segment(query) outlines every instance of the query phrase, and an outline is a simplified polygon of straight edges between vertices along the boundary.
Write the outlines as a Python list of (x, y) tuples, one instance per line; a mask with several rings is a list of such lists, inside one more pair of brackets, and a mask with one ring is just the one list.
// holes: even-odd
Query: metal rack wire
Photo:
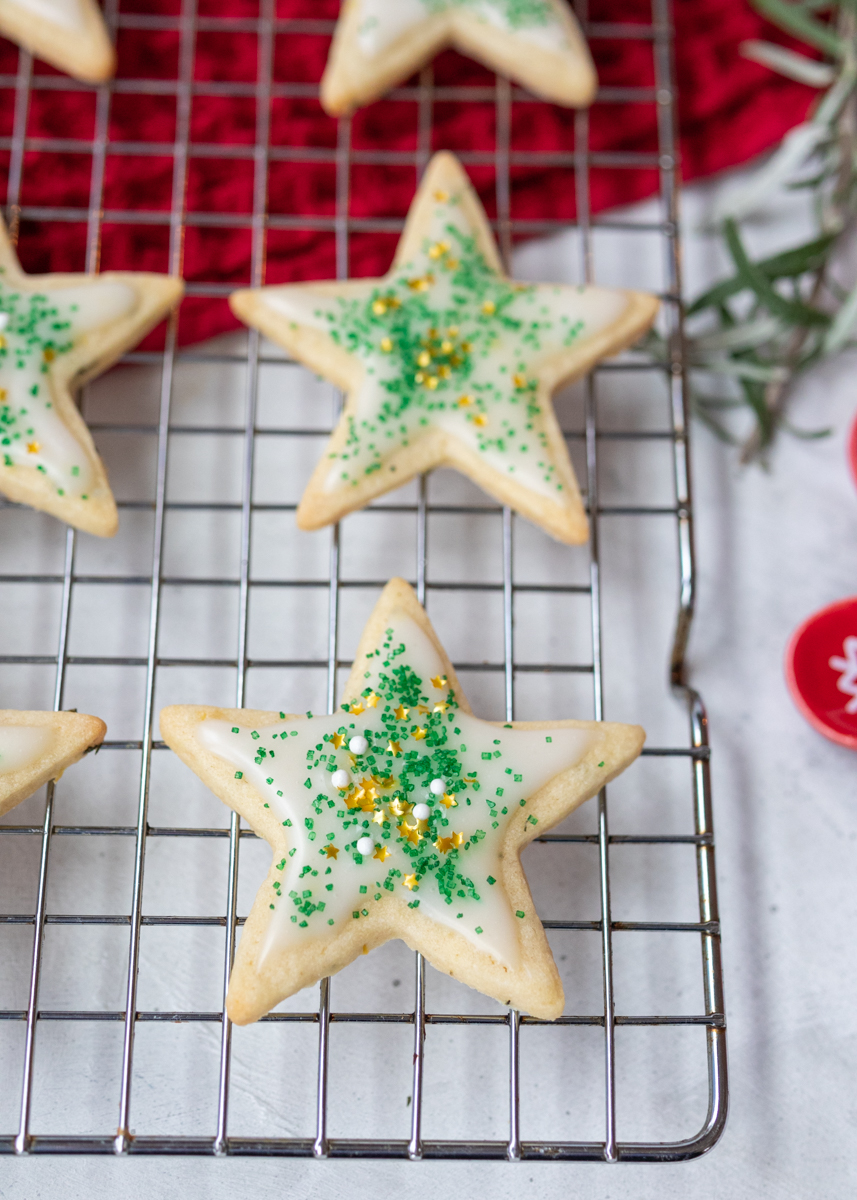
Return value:
[[(220, 667), (234, 672), (234, 705), (244, 706), (251, 669), (325, 670), (328, 708), (334, 709), (340, 672), (348, 664), (341, 651), (341, 612), (353, 589), (378, 590), (386, 580), (344, 576), (339, 528), (331, 532), (328, 577), (264, 579), (253, 575), (253, 531), (260, 513), (294, 511), (294, 503), (265, 504), (255, 500), (256, 444), (263, 435), (294, 439), (319, 436), (318, 427), (259, 425), (260, 369), (285, 364), (251, 331), (244, 354), (178, 350), (174, 316), (162, 354), (129, 354), (128, 363), (159, 368), (158, 421), (135, 429), (157, 441), (153, 495), (119, 505), (153, 514), (151, 569), (146, 573), (88, 573), (77, 570), (78, 538), (67, 530), (61, 571), (1, 572), (0, 586), (33, 585), (60, 592), (55, 641), (37, 654), (3, 654), (0, 668), (54, 667), (53, 708), (68, 704), (68, 668), (138, 667), (146, 673), (140, 737), (106, 742), (105, 750), (137, 751), (140, 756), (135, 825), (61, 825), (55, 818), (55, 786), (48, 785), (42, 824), (0, 823), (0, 867), (23, 838), (40, 844), (33, 911), (0, 913), (0, 929), (22, 925), (33, 930), (24, 1006), (0, 1009), (0, 1021), (23, 1029), (17, 1126), (0, 1135), (0, 1151), (17, 1153), (188, 1154), (625, 1161), (674, 1161), (698, 1156), (715, 1144), (723, 1128), (727, 1103), (725, 1041), (706, 715), (702, 702), (685, 680), (684, 659), (694, 603), (694, 567), (680, 294), (674, 87), (668, 0), (653, 0), (651, 25), (588, 24), (589, 38), (637, 38), (653, 49), (654, 89), (602, 89), (598, 102), (633, 100), (657, 105), (659, 154), (596, 155), (588, 149), (588, 113), (578, 113), (573, 155), (538, 155), (539, 161), (574, 169), (582, 279), (593, 278), (593, 237), (598, 228), (633, 230), (632, 223), (589, 216), (589, 171), (593, 165), (657, 167), (663, 216), (645, 228), (661, 236), (669, 265), (663, 311), (672, 354), (665, 374), (671, 426), (657, 430), (618, 430), (599, 423), (598, 379), (629, 369), (628, 361), (604, 364), (586, 381), (582, 427), (568, 433), (585, 455), (584, 488), (593, 521), (586, 581), (550, 584), (523, 578), (515, 559), (516, 519), (502, 510), (502, 580), (433, 578), (428, 529), (433, 515), (498, 517), (497, 506), (435, 501), (424, 478), (414, 500), (371, 508), (380, 521), (406, 514), (413, 522), (414, 582), (422, 602), (441, 592), (483, 591), (503, 598), (503, 653), (500, 661), (455, 663), (459, 671), (492, 672), (502, 678), (504, 719), (514, 718), (517, 682), (526, 674), (565, 673), (591, 678), (594, 719), (603, 718), (602, 525), (608, 517), (657, 518), (674, 523), (678, 541), (679, 613), (671, 664), (671, 686), (689, 710), (688, 743), (644, 750), (649, 760), (687, 762), (690, 782), (686, 798), (692, 833), (611, 834), (606, 794), (599, 796), (595, 831), (546, 834), (540, 843), (565, 848), (584, 843), (597, 851), (597, 920), (544, 920), (548, 931), (587, 931), (600, 939), (601, 1012), (563, 1015), (555, 1027), (598, 1029), (603, 1037), (602, 1133), (597, 1137), (528, 1137), (521, 1118), (522, 1044), (527, 1028), (547, 1024), (513, 1012), (428, 1012), (426, 963), (416, 955), (413, 1003), (396, 1011), (333, 1010), (330, 981), (322, 981), (317, 1010), (274, 1012), (261, 1023), (273, 1053), (280, 1052), (296, 1027), (317, 1029), (314, 1133), (309, 1136), (240, 1136), (231, 1131), (233, 1031), (224, 1011), (141, 1009), (141, 936), (150, 927), (224, 930), (222, 992), (224, 998), (238, 933), (241, 849), (253, 836), (233, 814), (228, 828), (156, 827), (149, 821), (153, 759), (167, 749), (156, 738), (156, 689), (160, 672), (171, 667)], [(285, 32), (330, 34), (330, 22), (277, 20), (274, 0), (261, 0), (258, 18), (199, 17), (194, 0), (184, 0), (178, 17), (121, 14), (117, 0), (107, 0), (106, 13), (110, 26), (179, 32), (179, 71), (174, 81), (124, 80), (98, 88), (93, 139), (27, 137), (29, 102), (36, 89), (76, 84), (32, 73), (30, 57), (22, 52), (17, 77), (0, 83), (15, 90), (14, 132), (0, 147), (10, 151), (7, 209), (13, 233), (23, 218), (87, 222), (87, 269), (98, 269), (102, 225), (139, 216), (102, 207), (108, 153), (170, 154), (174, 162), (171, 211), (145, 215), (169, 228), (169, 270), (181, 273), (184, 230), (195, 224), (243, 225), (252, 231), (252, 285), (264, 283), (265, 239), (270, 228), (305, 228), (308, 218), (267, 214), (269, 163), (307, 151), (270, 146), (270, 104), (275, 96), (313, 94), (309, 85), (274, 82), (274, 38)], [(636, 1026), (699, 1027), (706, 1037), (708, 1111), (698, 1132), (689, 1138), (621, 1141), (617, 1110), (617, 1029)], [(341, 1024), (414, 1028), (407, 1137), (337, 1137), (329, 1133), (332, 1028)], [(482, 1027), (507, 1031), (506, 1135), (487, 1139), (435, 1139), (425, 1133), (427, 1030), (446, 1025), (471, 1032)], [(150, 1023), (219, 1027), (214, 1126), (203, 1136), (133, 1131), (136, 1038)], [(64, 1134), (33, 1128), (34, 1058), (43, 1029), (56, 1021), (69, 1030), (94, 1021), (118, 1025), (115, 1125), (93, 1134)], [(222, 150), (191, 141), (191, 99), (208, 94), (256, 98), (256, 142), (231, 151), (254, 163), (253, 210), (247, 217), (186, 211), (186, 183), (190, 158)], [(616, 1014), (613, 941), (616, 932), (698, 937), (702, 961), (703, 1011), (683, 1014)], [(41, 1004), (46, 930), (61, 926), (118, 926), (129, 933), (123, 1007), (110, 1010), (47, 1009)], [(618, 846), (685, 845), (695, 856), (699, 911), (696, 921), (616, 921), (611, 910), (611, 855)], [(211, 916), (156, 915), (143, 903), (147, 849), (163, 838), (185, 839), (187, 847), (215, 838), (228, 842), (224, 911)], [(134, 847), (128, 912), (89, 916), (51, 911), (49, 887), (56, 844), (66, 839), (130, 839)], [(253, 590), (271, 586), (314, 589), (327, 595), (326, 656), (274, 660), (250, 657), (250, 613)], [(145, 654), (86, 656), (69, 653), (73, 600), (80, 587), (106, 584), (150, 588)], [(215, 658), (165, 657), (159, 646), (165, 588), (237, 589), (237, 652)], [(521, 661), (516, 654), (516, 607), (527, 594), (589, 599), (592, 662)], [(165, 522), (172, 511), (233, 512), (241, 522), (238, 576), (202, 578), (171, 575), (165, 570)], [(177, 439), (204, 433), (242, 442), (241, 499), (216, 503), (169, 499), (167, 462)], [(669, 445), (674, 473), (675, 503), (607, 504), (598, 495), (603, 443), (635, 444), (649, 439)], [(172, 418), (176, 366), (197, 361), (241, 364), (244, 372), (243, 424), (183, 425)], [(93, 159), (88, 209), (21, 206), (27, 152), (42, 150), (84, 150)], [(496, 112), (497, 144), (493, 156), (463, 155), (465, 163), (492, 161), (496, 172), (497, 234), (507, 260), (516, 234), (548, 231), (552, 223), (518, 222), (511, 212), (510, 171), (527, 156), (511, 149), (511, 106), (528, 100), (500, 78), (490, 93)], [(175, 143), (111, 145), (108, 135), (111, 95), (118, 90), (142, 95), (166, 91), (177, 99)], [(254, 84), (194, 82), (195, 35), (206, 30), (252, 32), (258, 39), (258, 75)], [(343, 119), (331, 158), (337, 171), (337, 211), (327, 224), (335, 233), (339, 275), (348, 275), (350, 237), (361, 229), (399, 230), (402, 222), (349, 216), (352, 166), (391, 158), (353, 151), (350, 122)], [(396, 92), (419, 107), (419, 137), (415, 154), (394, 156), (423, 170), (432, 149), (432, 112), (437, 99), (486, 100), (486, 89), (435, 89), (429, 67), (416, 85)], [(222, 296), (228, 286), (195, 285), (196, 295)], [(633, 370), (664, 374), (663, 366), (633, 359)], [(96, 436), (112, 427), (92, 422)]]

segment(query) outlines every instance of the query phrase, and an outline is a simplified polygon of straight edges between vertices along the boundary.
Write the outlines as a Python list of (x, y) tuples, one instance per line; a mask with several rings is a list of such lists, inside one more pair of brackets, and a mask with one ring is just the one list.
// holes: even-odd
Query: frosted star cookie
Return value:
[(266, 287), (235, 292), (229, 300), (237, 316), (287, 349), (297, 359), (348, 392), (346, 407), (298, 507), (297, 522), (302, 529), (315, 529), (335, 521), (418, 474), (439, 466), (453, 466), (564, 543), (581, 543), (589, 536), (586, 516), (565, 443), (550, 401), (554, 390), (637, 340), (655, 318), (659, 301), (649, 294), (597, 287), (513, 283), (504, 274), (486, 216), (459, 162), (449, 153), (434, 156), (412, 206), (390, 273), (383, 278)]
[(161, 712), (160, 728), (166, 742), (225, 803), (241, 815), (273, 848), (273, 862), (242, 933), (228, 994), (228, 1015), (241, 1025), (256, 1020), (288, 996), (341, 969), (359, 955), (396, 937), (423, 953), (437, 969), (506, 1004), (550, 1020), (563, 1012), (563, 989), (519, 860), (520, 850), (601, 789), (639, 755), (645, 735), (638, 726), (576, 721), (494, 723), (474, 718), (444, 650), (410, 586), (394, 579), (385, 589), (364, 631), (340, 709), (333, 717), (199, 707), (170, 707)]
[(0, 491), (14, 501), (48, 512), (69, 524), (99, 536), (113, 536), (118, 524), (116, 507), (101, 460), (71, 392), (103, 372), (160, 321), (178, 301), (184, 288), (180, 280), (169, 276), (134, 272), (106, 272), (100, 275), (66, 274), (27, 276), (20, 267), (4, 227), (0, 221)]
[(501, 74), (508, 75), (534, 93), (564, 106), (585, 107), (593, 101), (598, 79), (584, 38), (566, 0), (344, 0), (321, 87), (321, 105), (334, 116), (374, 101), (427, 63), (449, 44)]
[(0, 817), (31, 795), (45, 783), (60, 776), (64, 770), (78, 761), (84, 754), (102, 743), (107, 727), (99, 718), (73, 712), (0, 710)]
[(105, 81), (114, 74), (116, 62), (115, 53), (96, 0), (0, 0), (0, 33), (17, 43), (33, 54), (72, 76), (87, 82), (97, 83)]

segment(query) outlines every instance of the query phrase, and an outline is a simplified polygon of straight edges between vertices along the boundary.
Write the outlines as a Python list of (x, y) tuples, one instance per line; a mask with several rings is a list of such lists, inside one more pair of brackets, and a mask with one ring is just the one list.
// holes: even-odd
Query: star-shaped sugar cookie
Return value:
[(14, 41), (38, 57), (76, 78), (93, 83), (103, 82), (114, 74), (116, 62), (115, 53), (96, 0), (0, 0), (0, 33)]
[(76, 762), (88, 751), (100, 745), (106, 733), (106, 725), (99, 718), (73, 712), (0, 710), (0, 817), (31, 795), (46, 782), (60, 777), (64, 770)]
[(294, 357), (349, 392), (346, 407), (298, 508), (297, 523), (304, 530), (322, 527), (435, 466), (455, 466), (487, 491), (566, 543), (582, 543), (589, 535), (586, 516), (562, 432), (553, 413), (553, 390), (637, 340), (655, 318), (659, 301), (649, 294), (601, 287), (517, 283), (505, 277), (485, 214), (457, 158), (442, 152), (433, 158), (412, 206), (390, 273), (384, 278), (263, 287), (233, 293), (230, 302), (237, 316), (287, 349)]
[(64, 274), (29, 276), (22, 271), (5, 229), (0, 221), (0, 491), (10, 499), (47, 512), (76, 527), (101, 536), (113, 536), (118, 524), (116, 507), (101, 460), (73, 398), (73, 391), (98, 375), (149, 332), (176, 304), (184, 290), (181, 281), (170, 276), (135, 272), (106, 272), (100, 275)]
[(330, 114), (338, 115), (375, 100), (421, 68), (445, 47), (450, 45), (501, 74), (508, 75), (534, 93), (562, 105), (582, 107), (592, 103), (597, 85), (596, 72), (585, 40), (566, 0), (345, 0), (321, 86), (321, 103)]
[(559, 822), (629, 765), (640, 753), (645, 735), (640, 727), (572, 720), (496, 723), (474, 718), (446, 654), (412, 589), (395, 579), (385, 589), (365, 629), (339, 711), (333, 717), (199, 707), (171, 707), (162, 711), (159, 724), (165, 741), (223, 801), (241, 815), (273, 848), (272, 866), (243, 929), (228, 994), (228, 1015), (241, 1025), (256, 1020), (294, 992), (344, 968), (353, 958), (396, 937), (423, 953), (437, 969), (506, 1004), (550, 1020), (563, 1012), (563, 989), (518, 857), (524, 845)]

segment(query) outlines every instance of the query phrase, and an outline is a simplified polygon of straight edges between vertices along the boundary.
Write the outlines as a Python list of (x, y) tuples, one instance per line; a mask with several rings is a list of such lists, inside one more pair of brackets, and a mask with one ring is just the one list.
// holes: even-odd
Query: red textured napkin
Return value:
[[(776, 35), (742, 0), (674, 0), (683, 175), (690, 180), (739, 163), (768, 148), (805, 115), (814, 93), (739, 57), (738, 46), (746, 38)], [(253, 146), (256, 116), (252, 87), (248, 96), (194, 96), (191, 118), (191, 142), (211, 149), (189, 159), (186, 208), (191, 217), (185, 240), (184, 275), (190, 282), (247, 285), (250, 269), (251, 230), (222, 222), (192, 223), (198, 214), (250, 215), (253, 201), (253, 157), (231, 157), (228, 148)], [(169, 148), (176, 131), (176, 98), (153, 87), (148, 94), (114, 93), (110, 113), (110, 143), (106, 162), (102, 267), (166, 270), (169, 229), (164, 225), (116, 221), (115, 212), (169, 212), (174, 174)], [(200, 0), (194, 76), (197, 81), (255, 83), (258, 49), (254, 31), (219, 30), (210, 18), (258, 16), (258, 0)], [(270, 165), (268, 209), (274, 218), (332, 217), (335, 211), (335, 164), (294, 157)], [(24, 206), (88, 207), (92, 160), (87, 153), (38, 148), (25, 156), (21, 201)], [(267, 282), (330, 277), (335, 274), (335, 239), (332, 229), (271, 228), (267, 243)], [(29, 272), (84, 269), (86, 219), (73, 222), (24, 220), (19, 251)], [(358, 218), (402, 217), (416, 187), (413, 166), (361, 166), (358, 155), (352, 170), (351, 215)], [(656, 112), (653, 103), (596, 103), (591, 111), (591, 148), (595, 151), (657, 151)], [(571, 219), (575, 212), (573, 178), (569, 169), (513, 168), (511, 213), (515, 219)], [(95, 120), (95, 92), (34, 89), (28, 123), (28, 137), (91, 139)], [(118, 80), (175, 81), (178, 71), (179, 32), (120, 28)], [(271, 114), (271, 147), (335, 149), (338, 128), (311, 96), (274, 99)], [(354, 151), (414, 151), (417, 138), (417, 105), (387, 99), (357, 113), (352, 131)], [(495, 110), (490, 103), (436, 103), (433, 148), (490, 152), (495, 146)], [(591, 44), (602, 87), (651, 87), (654, 82), (652, 46), (645, 40), (594, 37)], [(514, 105), (511, 149), (567, 151), (574, 147), (574, 113), (545, 103)], [(317, 84), (323, 70), (330, 37), (312, 32), (276, 35), (274, 83)], [(659, 186), (656, 171), (598, 166), (592, 169), (592, 205), (595, 212), (652, 195)], [(180, 341), (191, 343), (236, 326), (223, 299), (189, 298), (182, 307)], [(353, 275), (381, 274), (388, 268), (397, 238), (389, 233), (356, 232), (351, 239), (350, 268)], [(592, 22), (650, 23), (650, 0), (590, 0)], [(437, 84), (490, 84), (493, 77), (478, 65), (449, 51), (435, 61)], [(332, 19), (339, 11), (339, 0), (278, 0), (279, 18)], [(179, 0), (122, 0), (120, 13), (179, 15)], [(491, 166), (470, 171), (489, 212), (494, 211), (494, 180)], [(0, 100), (0, 137), (11, 137), (14, 91), (6, 87)], [(18, 52), (0, 39), (0, 72), (12, 83)], [(139, 142), (165, 144), (154, 156), (134, 152)], [(39, 62), (37, 74), (57, 74)], [(0, 160), (7, 170), (8, 150)]]

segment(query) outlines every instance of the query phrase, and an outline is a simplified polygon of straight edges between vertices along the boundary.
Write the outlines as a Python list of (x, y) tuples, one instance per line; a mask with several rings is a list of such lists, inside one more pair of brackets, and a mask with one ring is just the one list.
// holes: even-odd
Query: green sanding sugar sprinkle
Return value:
[[(496, 877), (481, 875), (486, 861), (472, 853), (515, 813), (514, 798), (499, 810), (495, 780), (522, 779), (514, 759), (515, 732), (488, 741), (498, 748), (487, 753), (491, 767), (482, 767), (480, 746), (472, 743), (469, 757), (465, 742), (474, 740), (475, 725), (464, 731), (466, 717), (445, 678), (423, 679), (411, 665), (406, 646), (390, 627), (371, 656), (378, 659), (361, 696), (364, 702), (359, 725), (349, 715), (358, 698), (349, 696), (337, 715), (311, 737), (307, 724), (299, 727), (304, 740), (293, 746), (293, 762), (302, 764), (290, 802), (299, 806), (281, 823), (291, 831), (279, 870), (283, 870), (283, 898), (291, 929), (330, 929), (339, 920), (325, 915), (325, 904), (336, 898), (358, 904), (351, 919), (368, 918), (371, 910), (358, 906), (395, 894), (415, 910), (419, 903), (418, 891), (451, 907), (448, 914), (465, 920), (464, 929), (482, 933), (479, 915), (469, 905), (483, 902), (485, 886), (496, 887)], [(246, 753), (272, 771), (283, 762), (285, 748), (268, 736), (244, 729)], [(417, 803), (427, 803), (429, 816), (419, 821), (418, 837), (407, 817)], [(356, 729), (369, 745), (357, 758), (349, 751), (349, 741)], [(351, 780), (336, 794), (330, 774), (347, 768)], [(369, 835), (378, 851), (363, 855), (356, 848)], [(349, 870), (370, 868), (359, 878), (338, 874), (346, 862)], [(430, 783), (442, 779), (445, 793), (431, 792)], [(285, 779), (268, 776), (272, 792)]]
[(515, 914), (517, 918), (523, 919), (525, 916), (525, 912), (521, 910), (517, 910)]
[(80, 477), (79, 465), (62, 465), (51, 460), (51, 428), (56, 426), (57, 418), (51, 411), (53, 407), (51, 390), (47, 379), (52, 361), (72, 350), (74, 343), (72, 318), (77, 305), (60, 305), (46, 293), (14, 290), (0, 281), (0, 313), (7, 319), (0, 335), (0, 443), (4, 467), (27, 466), (52, 479), (58, 495), (65, 496), (68, 489), (81, 498), (79, 485), (72, 488), (72, 477)]
[(385, 467), (389, 459), (434, 424), (453, 431), (505, 472), (523, 471), (549, 495), (563, 489), (551, 451), (536, 377), (528, 364), (575, 343), (583, 331), (583, 322), (563, 312), (562, 304), (546, 304), (546, 291), (562, 296), (562, 289), (512, 283), (494, 271), (478, 248), (475, 238), (461, 228), (457, 197), (439, 193), (432, 235), (412, 260), (402, 264), (366, 296), (319, 298), (312, 320), (324, 327), (333, 342), (363, 361), (366, 379), (357, 410), (347, 416), (345, 441), (331, 456), (330, 485), (351, 488)]
[[(556, 22), (556, 14), (548, 0), (489, 0), (489, 8), (494, 9), (509, 28), (516, 29), (531, 27), (544, 27)], [(480, 15), (485, 6), (485, 0), (422, 0), (423, 5), (431, 14), (462, 7), (475, 9)]]
[(235, 774), (235, 779), (242, 779), (243, 777), (243, 772), (239, 771), (238, 770)]

